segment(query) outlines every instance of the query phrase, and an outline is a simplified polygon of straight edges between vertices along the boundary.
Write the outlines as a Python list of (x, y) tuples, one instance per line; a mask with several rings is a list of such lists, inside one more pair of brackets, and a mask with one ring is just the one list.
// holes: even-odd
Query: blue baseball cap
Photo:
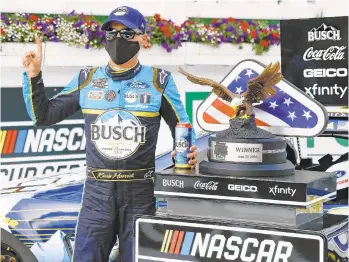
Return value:
[(104, 22), (101, 28), (102, 30), (106, 30), (108, 29), (111, 22), (117, 22), (121, 23), (129, 28), (134, 29), (139, 28), (144, 34), (145, 32), (146, 21), (143, 15), (137, 10), (133, 8), (126, 6), (120, 6), (113, 10), (108, 17), (108, 21)]

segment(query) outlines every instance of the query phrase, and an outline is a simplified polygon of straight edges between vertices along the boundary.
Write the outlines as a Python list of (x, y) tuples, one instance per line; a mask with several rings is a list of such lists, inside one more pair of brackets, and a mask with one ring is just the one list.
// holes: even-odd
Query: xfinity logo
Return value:
[(243, 185), (239, 185), (229, 184), (228, 186), (228, 190), (232, 191), (236, 191), (251, 192), (258, 192), (258, 188), (255, 186)]
[(305, 87), (304, 87), (306, 94), (313, 98), (317, 95), (317, 96), (321, 96), (336, 95), (340, 97), (341, 98), (343, 98), (347, 91), (348, 87), (346, 85), (345, 87), (339, 86), (336, 84), (333, 86), (319, 86), (315, 83), (313, 86)]
[(296, 189), (293, 189), (289, 187), (285, 188), (280, 188), (276, 185), (273, 187), (269, 187), (269, 193), (272, 193), (275, 197), (278, 194), (291, 195), (292, 198), (296, 192)]

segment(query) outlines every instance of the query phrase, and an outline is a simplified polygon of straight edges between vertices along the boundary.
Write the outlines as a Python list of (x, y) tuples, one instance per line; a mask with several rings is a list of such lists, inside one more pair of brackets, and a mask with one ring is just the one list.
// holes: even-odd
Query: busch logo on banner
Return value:
[(335, 28), (331, 26), (327, 26), (324, 22), (322, 25), (317, 28), (312, 28), (308, 33), (308, 40), (309, 42), (313, 41), (328, 40), (333, 40), (333, 41), (337, 40), (341, 40), (340, 35), (340, 31)]
[[(281, 20), (281, 41), (282, 73), (284, 77), (301, 89), (309, 96), (316, 99), (323, 104), (327, 106), (346, 106), (348, 94), (348, 17), (331, 17), (327, 18), (320, 18), (289, 20)], [(297, 42), (293, 41), (295, 33), (297, 36)]]

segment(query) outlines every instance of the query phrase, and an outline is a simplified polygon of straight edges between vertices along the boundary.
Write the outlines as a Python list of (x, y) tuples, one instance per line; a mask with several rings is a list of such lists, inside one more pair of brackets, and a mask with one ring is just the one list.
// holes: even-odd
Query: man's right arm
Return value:
[(45, 89), (42, 77), (42, 71), (38, 75), (32, 78), (28, 77), (27, 73), (24, 73), (23, 78), (23, 95), (27, 111), (30, 117), (36, 126), (48, 126), (59, 122), (65, 119), (80, 109), (79, 100), (80, 93), (79, 86), (79, 74), (77, 74), (63, 90), (56, 96), (50, 99), (46, 97)]

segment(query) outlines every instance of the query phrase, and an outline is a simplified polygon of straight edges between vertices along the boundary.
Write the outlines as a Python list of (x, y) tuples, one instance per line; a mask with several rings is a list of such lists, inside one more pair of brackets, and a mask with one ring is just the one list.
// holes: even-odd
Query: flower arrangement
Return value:
[[(192, 19), (188, 19), (180, 25), (176, 25), (173, 21), (164, 19), (158, 14), (156, 14), (152, 17), (147, 17), (147, 32), (150, 37), (150, 43), (153, 45), (160, 45), (169, 52), (180, 47), (183, 42), (192, 42), (208, 44), (216, 47), (223, 43), (229, 43), (241, 46), (242, 43), (250, 43), (257, 54), (261, 54), (268, 50), (269, 46), (275, 45), (279, 45), (279, 36), (280, 30), (279, 25), (269, 25), (260, 21), (247, 21), (233, 18), (215, 19), (211, 19), (209, 23), (205, 23)], [(95, 17), (77, 13), (74, 11), (66, 15), (46, 15), (24, 14), (1, 14), (0, 29), (0, 38), (1, 42), (33, 42), (36, 34), (40, 35), (43, 41), (61, 42), (78, 47), (82, 46), (86, 48), (103, 48), (106, 40), (104, 31), (101, 30), (101, 22)]]

